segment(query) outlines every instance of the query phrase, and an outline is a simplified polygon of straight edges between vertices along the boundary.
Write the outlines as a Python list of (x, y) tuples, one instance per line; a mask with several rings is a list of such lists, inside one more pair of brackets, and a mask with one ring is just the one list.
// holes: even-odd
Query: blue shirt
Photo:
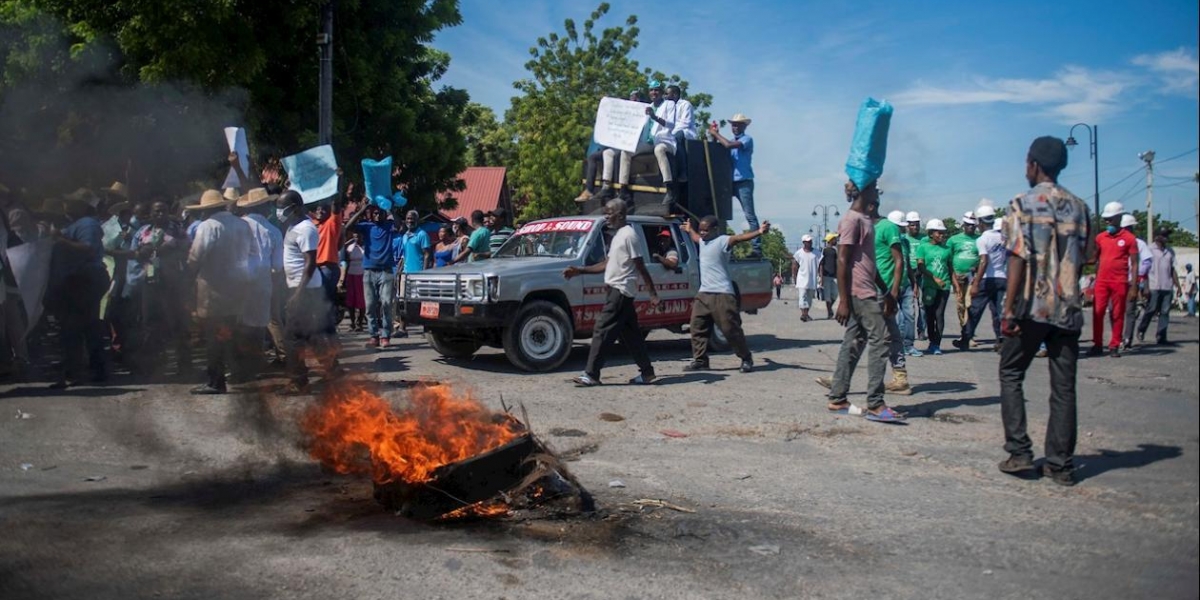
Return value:
[(734, 294), (734, 288), (728, 273), (728, 266), (731, 254), (731, 248), (728, 243), (730, 238), (726, 235), (722, 235), (710, 240), (701, 240), (699, 251), (700, 273), (700, 285), (699, 292), (708, 293)]
[(396, 263), (396, 255), (393, 244), (395, 233), (392, 222), (386, 221), (380, 225), (374, 222), (364, 223), (357, 223), (356, 228), (360, 235), (360, 239), (363, 250), (363, 269), (375, 269), (392, 270)]
[(402, 237), (402, 244), (401, 251), (403, 262), (403, 273), (415, 273), (424, 270), (426, 254), (431, 246), (430, 239), (425, 231), (419, 230), (406, 232)]
[(733, 181), (753, 180), (754, 176), (751, 164), (754, 144), (752, 137), (744, 134), (735, 137), (735, 141), (741, 142), (742, 148), (733, 148), (730, 152), (733, 165)]
[(86, 255), (77, 252), (73, 252), (69, 261), (71, 265), (66, 271), (72, 272), (79, 267), (86, 266), (103, 267), (103, 259), (105, 252), (103, 244), (103, 229), (99, 220), (91, 216), (85, 216), (72, 223), (61, 231), (62, 236), (70, 240), (86, 244), (90, 250)]

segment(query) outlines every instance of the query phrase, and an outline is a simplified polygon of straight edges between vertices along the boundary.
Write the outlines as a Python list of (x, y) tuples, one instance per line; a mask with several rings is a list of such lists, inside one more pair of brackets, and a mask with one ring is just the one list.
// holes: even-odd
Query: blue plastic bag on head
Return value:
[(407, 199), (401, 192), (397, 191), (392, 195), (391, 200), (392, 205), (398, 208), (402, 208), (406, 206), (407, 202)]
[(392, 193), (391, 177), (392, 169), (392, 159), (390, 156), (378, 161), (364, 158), (361, 162), (364, 179), (365, 195), (385, 210), (390, 210), (390, 206), (385, 207), (378, 202), (378, 198), (389, 199)]
[(877, 180), (883, 173), (887, 147), (887, 140), (893, 108), (886, 100), (880, 101), (868, 97), (860, 108), (857, 119), (856, 127), (845, 169), (848, 178), (861, 190)]
[(393, 206), (391, 199), (385, 196), (379, 195), (381, 196), (376, 196), (372, 199), (374, 204), (381, 209), (385, 211), (390, 211)]

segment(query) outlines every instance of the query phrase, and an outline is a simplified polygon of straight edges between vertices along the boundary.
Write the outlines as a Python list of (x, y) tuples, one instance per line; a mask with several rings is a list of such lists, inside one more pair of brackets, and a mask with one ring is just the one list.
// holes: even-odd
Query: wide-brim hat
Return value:
[(128, 200), (128, 191), (126, 186), (122, 182), (116, 181), (106, 188), (99, 190), (101, 193), (115, 199), (124, 200)]
[(727, 120), (731, 123), (744, 123), (749, 125), (753, 120), (742, 113), (737, 113), (733, 116)]
[(228, 207), (232, 202), (224, 197), (221, 192), (214, 189), (204, 191), (201, 196), (198, 204), (185, 206), (185, 209), (190, 211), (203, 210)]
[(233, 187), (229, 187), (224, 189), (222, 196), (227, 200), (232, 201), (236, 201), (240, 199), (240, 196), (237, 189)]
[(236, 200), (236, 207), (244, 209), (254, 208), (269, 202), (273, 202), (278, 199), (278, 194), (271, 194), (264, 188), (253, 188)]

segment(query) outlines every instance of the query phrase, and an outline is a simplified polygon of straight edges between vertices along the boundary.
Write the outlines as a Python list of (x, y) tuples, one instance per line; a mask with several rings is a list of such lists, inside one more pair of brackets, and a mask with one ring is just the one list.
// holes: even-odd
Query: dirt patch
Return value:
[(840, 426), (826, 427), (822, 427), (818, 425), (813, 426), (795, 426), (788, 429), (785, 434), (784, 441), (793, 441), (804, 436), (826, 439), (843, 436), (859, 435), (865, 433), (864, 429)]
[(939, 412), (928, 417), (932, 420), (944, 423), (958, 424), (967, 423), (979, 423), (981, 419), (972, 415), (959, 413), (947, 412)]

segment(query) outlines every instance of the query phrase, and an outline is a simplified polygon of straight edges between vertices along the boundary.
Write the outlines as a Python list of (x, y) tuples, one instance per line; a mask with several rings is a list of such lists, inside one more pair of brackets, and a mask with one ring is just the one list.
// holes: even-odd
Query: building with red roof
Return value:
[(461, 216), (469, 221), (471, 213), (475, 210), (480, 210), (485, 213), (503, 207), (510, 216), (510, 220), (514, 216), (511, 195), (507, 180), (505, 167), (470, 167), (458, 174), (458, 178), (464, 182), (465, 187), (462, 191), (441, 193), (438, 198), (439, 204), (452, 196), (457, 202), (457, 207), (452, 210), (442, 210), (441, 214), (451, 220)]

